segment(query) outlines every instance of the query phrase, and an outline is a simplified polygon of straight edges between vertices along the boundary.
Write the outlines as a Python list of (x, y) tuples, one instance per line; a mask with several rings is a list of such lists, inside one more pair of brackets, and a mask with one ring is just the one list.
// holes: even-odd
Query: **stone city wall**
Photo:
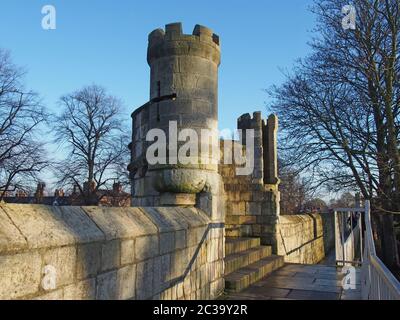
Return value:
[(331, 248), (333, 244), (331, 241), (329, 244), (330, 235), (324, 232), (328, 232), (329, 225), (325, 226), (323, 225), (330, 220), (324, 220), (320, 214), (304, 214), (300, 215), (281, 215), (276, 228), (277, 254), (280, 255), (285, 256), (285, 262), (307, 264), (314, 264), (320, 262), (325, 256), (327, 252), (326, 249)]
[(222, 293), (224, 286), (223, 273), (224, 241), (223, 226), (211, 222), (207, 215), (200, 210), (193, 208), (115, 208), (89, 207), (56, 207), (37, 205), (0, 204), (0, 299), (210, 299), (214, 298)]

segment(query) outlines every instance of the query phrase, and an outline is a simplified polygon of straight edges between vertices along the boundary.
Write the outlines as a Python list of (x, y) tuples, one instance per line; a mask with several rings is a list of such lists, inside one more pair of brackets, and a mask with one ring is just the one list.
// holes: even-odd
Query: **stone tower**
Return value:
[[(165, 30), (157, 29), (150, 33), (149, 38), (147, 58), (151, 71), (150, 84), (150, 101), (132, 113), (133, 131), (131, 148), (132, 160), (129, 169), (131, 173), (133, 205), (150, 206), (197, 205), (212, 215), (211, 211), (216, 210), (216, 205), (212, 195), (220, 194), (222, 183), (218, 171), (219, 152), (218, 141), (218, 67), (220, 63), (220, 54), (219, 37), (208, 28), (196, 24), (192, 34), (183, 34), (181, 22), (166, 25)], [(167, 146), (165, 163), (150, 164), (146, 156), (146, 151), (153, 142), (146, 141), (146, 134), (152, 129), (160, 129), (166, 133)], [(199, 138), (197, 146), (198, 156), (192, 157), (191, 152), (188, 163), (182, 163), (177, 159), (178, 151), (187, 141), (185, 137), (176, 138), (176, 132), (184, 134), (183, 129), (193, 129)], [(204, 128), (210, 136), (204, 137)]]

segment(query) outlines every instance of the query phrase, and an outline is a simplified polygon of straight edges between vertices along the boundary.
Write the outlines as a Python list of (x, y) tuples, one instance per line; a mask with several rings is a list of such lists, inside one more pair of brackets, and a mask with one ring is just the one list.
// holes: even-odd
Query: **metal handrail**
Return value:
[(370, 213), (370, 201), (365, 201), (365, 242), (364, 259), (362, 269), (362, 286), (361, 290), (363, 299), (374, 300), (400, 300), (400, 283), (393, 275), (376, 254), (376, 250), (373, 238)]
[[(362, 264), (363, 257), (362, 253), (363, 245), (362, 233), (361, 219), (359, 216), (355, 225), (353, 223), (352, 214), (364, 212), (365, 208), (337, 208), (334, 210), (335, 220), (335, 242), (336, 264), (341, 266), (352, 265), (357, 266)], [(346, 224), (347, 218), (345, 214), (347, 214), (350, 213), (350, 224), (349, 233), (346, 235)], [(357, 255), (360, 259), (356, 260)]]

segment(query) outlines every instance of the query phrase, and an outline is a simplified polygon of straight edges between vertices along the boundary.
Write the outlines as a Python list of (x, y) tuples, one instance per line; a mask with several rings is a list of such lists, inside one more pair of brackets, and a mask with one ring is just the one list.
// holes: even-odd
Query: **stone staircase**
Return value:
[(268, 274), (284, 265), (284, 258), (281, 256), (272, 255), (272, 251), (270, 246), (260, 246), (260, 238), (226, 237), (225, 242), (225, 249), (226, 253), (225, 262), (225, 292), (238, 292), (246, 288), (252, 284), (260, 280)]

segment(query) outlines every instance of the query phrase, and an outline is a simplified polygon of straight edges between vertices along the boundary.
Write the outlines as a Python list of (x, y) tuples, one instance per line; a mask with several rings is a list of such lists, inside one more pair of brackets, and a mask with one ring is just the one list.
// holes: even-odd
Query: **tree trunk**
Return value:
[(382, 254), (383, 261), (388, 268), (392, 270), (398, 268), (399, 264), (397, 248), (397, 242), (394, 229), (393, 218), (393, 214), (382, 214), (382, 240), (383, 250)]

